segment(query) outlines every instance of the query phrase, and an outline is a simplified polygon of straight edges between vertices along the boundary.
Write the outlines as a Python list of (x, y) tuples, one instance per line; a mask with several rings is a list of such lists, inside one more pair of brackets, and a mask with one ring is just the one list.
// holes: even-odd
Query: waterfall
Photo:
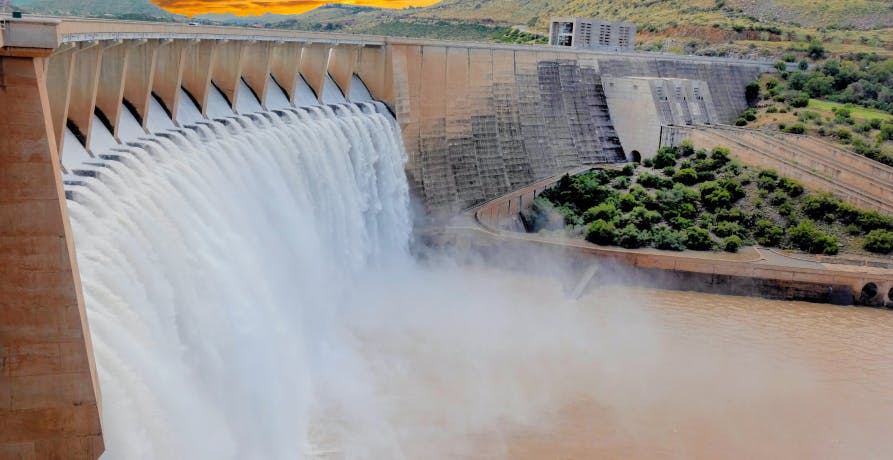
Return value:
[(294, 458), (312, 456), (317, 444), (308, 415), (321, 381), (313, 376), (323, 360), (331, 359), (332, 316), (349, 286), (367, 271), (406, 262), (411, 228), (408, 189), (404, 171), (405, 155), (396, 122), (374, 103), (284, 110), (203, 122), (109, 151), (100, 163), (85, 164), (76, 180), (67, 181), (66, 191), (102, 397), (102, 416), (107, 458), (209, 459)]

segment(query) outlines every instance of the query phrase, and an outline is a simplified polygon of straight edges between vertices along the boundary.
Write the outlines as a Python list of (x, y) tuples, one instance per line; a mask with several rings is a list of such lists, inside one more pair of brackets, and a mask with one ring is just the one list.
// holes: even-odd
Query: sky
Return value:
[[(211, 13), (231, 13), (242, 16), (249, 15), (260, 15), (265, 13), (288, 14), (299, 14), (334, 1), (328, 0), (152, 0), (153, 3), (171, 12), (191, 16), (196, 14)], [(391, 8), (403, 8), (409, 6), (425, 6), (433, 4), (440, 0), (350, 0), (336, 3), (340, 3), (361, 6), (369, 6)]]

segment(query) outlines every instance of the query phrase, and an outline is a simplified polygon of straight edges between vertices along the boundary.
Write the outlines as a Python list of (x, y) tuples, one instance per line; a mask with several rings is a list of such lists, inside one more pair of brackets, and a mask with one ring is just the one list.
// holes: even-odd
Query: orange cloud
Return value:
[[(299, 14), (332, 2), (323, 0), (151, 0), (154, 4), (171, 12), (190, 16), (207, 13), (231, 13), (242, 16), (253, 15), (260, 15), (265, 13), (288, 14)], [(386, 8), (402, 8), (410, 6), (427, 6), (435, 3), (440, 0), (348, 0), (335, 3), (339, 3), (360, 6), (368, 6)]]

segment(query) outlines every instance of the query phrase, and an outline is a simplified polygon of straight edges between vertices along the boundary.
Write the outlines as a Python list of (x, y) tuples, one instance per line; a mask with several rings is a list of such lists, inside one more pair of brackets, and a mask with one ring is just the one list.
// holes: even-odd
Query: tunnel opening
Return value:
[(859, 299), (859, 303), (865, 305), (870, 305), (877, 296), (879, 291), (878, 287), (874, 282), (869, 282), (862, 288)]
[(891, 287), (888, 292), (887, 295), (887, 299), (885, 305), (885, 307), (889, 309), (893, 309), (893, 287)]
[(640, 152), (637, 150), (633, 150), (631, 153), (631, 158), (632, 162), (639, 163), (640, 163), (642, 159), (641, 156)]

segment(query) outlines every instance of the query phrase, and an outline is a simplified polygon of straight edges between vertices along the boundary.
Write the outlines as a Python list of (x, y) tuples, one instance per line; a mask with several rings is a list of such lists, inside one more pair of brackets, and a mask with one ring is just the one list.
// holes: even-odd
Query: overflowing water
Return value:
[(325, 348), (333, 305), (358, 274), (373, 267), (403, 262), (408, 250), (410, 226), (407, 185), (403, 170), (405, 154), (394, 120), (377, 112), (374, 104), (286, 111), (205, 123), (112, 153), (95, 177), (71, 187), (69, 206), (104, 403), (103, 416), (108, 455), (113, 458), (292, 458), (312, 445), (305, 437), (308, 406), (314, 392), (311, 370)]
[(576, 300), (569, 300), (559, 276), (568, 267), (541, 257), (503, 253), (495, 270), (493, 253), (480, 263), (462, 264), (433, 255), (417, 262), (409, 255), (411, 221), (404, 153), (395, 121), (373, 104), (288, 110), (203, 123), (106, 153), (101, 164), (84, 164), (87, 175), (68, 185), (70, 213), (102, 394), (102, 419), (108, 459), (124, 459), (709, 458), (889, 458), (893, 453), (887, 427), (893, 424), (893, 367), (888, 352), (893, 326), (889, 312), (620, 287), (605, 281)]

